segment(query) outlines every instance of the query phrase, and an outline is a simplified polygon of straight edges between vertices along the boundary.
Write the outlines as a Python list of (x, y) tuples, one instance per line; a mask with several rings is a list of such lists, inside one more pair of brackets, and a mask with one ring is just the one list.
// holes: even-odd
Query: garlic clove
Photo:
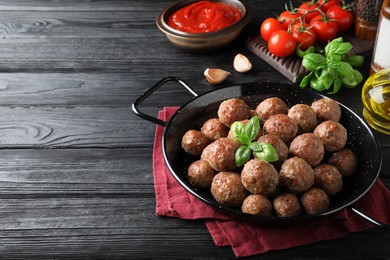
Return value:
[(221, 69), (215, 68), (208, 68), (204, 71), (204, 75), (206, 79), (209, 83), (214, 85), (222, 83), (231, 73), (227, 71)]
[(243, 73), (247, 72), (252, 69), (252, 65), (248, 58), (245, 56), (241, 54), (237, 54), (234, 59), (233, 64), (234, 69), (238, 72)]

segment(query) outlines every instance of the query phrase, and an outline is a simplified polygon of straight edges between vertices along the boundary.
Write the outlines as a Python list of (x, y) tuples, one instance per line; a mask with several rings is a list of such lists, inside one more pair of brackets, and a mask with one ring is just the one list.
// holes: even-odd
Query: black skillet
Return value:
[[(381, 170), (382, 160), (380, 145), (366, 123), (355, 113), (344, 105), (340, 104), (342, 115), (340, 122), (347, 129), (348, 135), (347, 147), (356, 153), (359, 161), (358, 171), (348, 178), (344, 179), (343, 189), (335, 196), (331, 198), (331, 203), (328, 210), (320, 214), (314, 216), (303, 214), (297, 217), (289, 218), (283, 218), (275, 216), (269, 217), (261, 217), (243, 213), (239, 208), (231, 208), (218, 203), (213, 198), (209, 190), (199, 189), (190, 184), (187, 178), (187, 168), (196, 158), (185, 153), (181, 147), (181, 138), (188, 129), (199, 129), (208, 118), (217, 117), (218, 106), (221, 102), (229, 98), (238, 97), (244, 100), (251, 108), (255, 108), (257, 104), (268, 97), (276, 96), (284, 100), (289, 107), (299, 103), (310, 104), (314, 101), (326, 97), (318, 93), (310, 90), (302, 89), (295, 85), (272, 82), (254, 82), (235, 85), (210, 91), (199, 95), (183, 81), (175, 77), (165, 77), (148, 90), (133, 103), (132, 109), (135, 114), (142, 118), (165, 127), (162, 142), (163, 152), (165, 161), (173, 176), (187, 191), (201, 200), (221, 211), (232, 216), (261, 223), (294, 223), (314, 219), (334, 213), (347, 207), (354, 212), (377, 226), (389, 228), (389, 226), (375, 220), (353, 207), (352, 204), (361, 198), (370, 189), (377, 179)], [(142, 101), (168, 81), (174, 81), (186, 88), (194, 97), (185, 104), (181, 106), (168, 122), (163, 121), (159, 119), (141, 112), (138, 108)]]

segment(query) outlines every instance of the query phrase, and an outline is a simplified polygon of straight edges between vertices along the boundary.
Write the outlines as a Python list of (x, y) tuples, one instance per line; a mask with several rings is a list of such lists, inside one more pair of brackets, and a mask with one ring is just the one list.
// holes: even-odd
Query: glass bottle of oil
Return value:
[(379, 21), (378, 31), (377, 31), (371, 66), (370, 74), (377, 72), (382, 69), (386, 68), (390, 68), (390, 0), (384, 0), (381, 9)]
[(380, 132), (385, 134), (390, 135), (390, 68), (381, 70), (376, 73), (371, 75), (367, 80), (364, 85), (362, 91), (362, 99), (364, 107), (363, 112), (363, 116), (365, 120), (371, 127)]

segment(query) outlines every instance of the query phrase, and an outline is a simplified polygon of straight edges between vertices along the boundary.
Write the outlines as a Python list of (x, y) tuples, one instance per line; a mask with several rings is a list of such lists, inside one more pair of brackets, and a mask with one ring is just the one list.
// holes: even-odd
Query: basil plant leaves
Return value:
[(252, 154), (256, 157), (268, 162), (278, 161), (278, 155), (276, 150), (271, 144), (267, 143), (260, 143), (255, 140), (260, 130), (260, 122), (258, 116), (254, 116), (245, 124), (241, 122), (235, 122), (231, 125), (230, 132), (234, 139), (242, 145), (236, 150), (235, 157), (235, 161), (237, 168), (243, 165), (250, 159)]

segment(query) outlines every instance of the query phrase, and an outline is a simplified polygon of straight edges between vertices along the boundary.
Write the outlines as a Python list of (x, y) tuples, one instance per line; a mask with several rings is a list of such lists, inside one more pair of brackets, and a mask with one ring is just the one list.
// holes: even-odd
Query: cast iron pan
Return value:
[[(289, 107), (299, 103), (310, 104), (314, 101), (326, 97), (318, 93), (310, 90), (302, 89), (295, 85), (272, 82), (255, 82), (239, 84), (210, 91), (199, 95), (180, 79), (173, 77), (164, 78), (138, 98), (132, 106), (133, 112), (142, 118), (165, 127), (162, 144), (165, 161), (175, 179), (190, 193), (206, 203), (227, 214), (247, 220), (263, 223), (293, 223), (310, 220), (331, 214), (347, 207), (357, 214), (376, 225), (388, 228), (388, 226), (373, 219), (351, 206), (355, 202), (361, 198), (372, 186), (378, 177), (381, 169), (382, 159), (380, 145), (367, 125), (359, 116), (346, 106), (340, 104), (342, 115), (340, 122), (347, 129), (348, 139), (346, 147), (355, 152), (359, 161), (358, 171), (350, 177), (344, 179), (343, 189), (336, 195), (332, 197), (329, 209), (325, 212), (314, 216), (303, 214), (297, 217), (285, 218), (275, 216), (269, 217), (261, 217), (243, 213), (239, 208), (231, 208), (218, 203), (214, 200), (209, 190), (199, 189), (190, 184), (187, 178), (187, 168), (191, 163), (199, 158), (186, 154), (181, 147), (181, 139), (185, 132), (191, 129), (199, 129), (207, 119), (217, 117), (217, 111), (220, 103), (224, 100), (235, 97), (243, 99), (251, 108), (255, 108), (264, 98), (276, 96), (284, 100)], [(141, 112), (138, 107), (142, 101), (168, 81), (174, 81), (179, 83), (195, 96), (185, 104), (181, 106), (167, 123), (159, 119)]]

